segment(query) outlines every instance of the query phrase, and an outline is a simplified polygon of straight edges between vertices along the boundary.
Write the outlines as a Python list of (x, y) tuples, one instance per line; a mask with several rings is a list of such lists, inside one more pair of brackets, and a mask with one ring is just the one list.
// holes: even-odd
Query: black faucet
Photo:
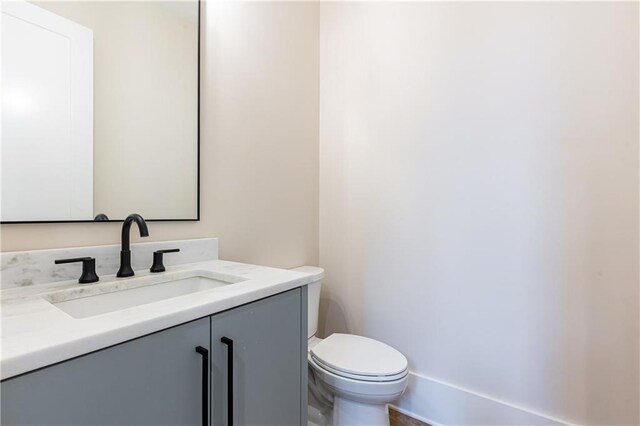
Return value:
[(120, 267), (116, 275), (118, 277), (129, 277), (134, 275), (134, 272), (131, 266), (130, 235), (131, 224), (135, 221), (138, 226), (141, 237), (147, 237), (149, 234), (145, 220), (141, 215), (134, 213), (128, 216), (124, 221), (122, 229), (122, 241), (120, 257), (121, 259)]

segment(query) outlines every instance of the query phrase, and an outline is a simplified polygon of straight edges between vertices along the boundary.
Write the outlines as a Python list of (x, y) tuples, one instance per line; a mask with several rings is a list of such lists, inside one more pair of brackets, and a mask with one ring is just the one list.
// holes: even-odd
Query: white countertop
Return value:
[[(136, 276), (129, 278), (117, 278), (113, 275), (101, 276), (99, 283), (82, 285), (74, 281), (66, 281), (0, 290), (1, 329), (0, 346), (0, 379), (8, 378), (164, 329), (311, 283), (315, 276), (306, 273), (219, 260), (201, 262), (168, 267), (166, 272), (152, 275), (147, 271), (136, 271)], [(42, 295), (60, 290), (86, 292), (98, 291), (99, 285), (117, 282), (126, 287), (127, 281), (144, 276), (165, 277), (182, 274), (192, 270), (202, 270), (245, 279), (240, 282), (147, 304), (81, 319), (73, 318), (44, 299)]]

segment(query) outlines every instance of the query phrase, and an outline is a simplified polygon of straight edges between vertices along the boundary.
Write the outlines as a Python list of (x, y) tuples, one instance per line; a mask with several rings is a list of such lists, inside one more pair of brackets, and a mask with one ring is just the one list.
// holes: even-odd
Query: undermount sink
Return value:
[(207, 291), (245, 280), (244, 278), (229, 276), (221, 276), (215, 275), (208, 271), (187, 271), (167, 276), (147, 276), (65, 290), (44, 295), (44, 299), (72, 317), (80, 319), (125, 309), (200, 292)]

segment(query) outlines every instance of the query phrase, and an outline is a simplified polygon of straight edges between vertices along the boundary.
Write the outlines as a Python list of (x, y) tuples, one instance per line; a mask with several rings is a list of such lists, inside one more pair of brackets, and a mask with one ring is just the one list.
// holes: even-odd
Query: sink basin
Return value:
[(85, 318), (178, 297), (211, 290), (230, 284), (240, 282), (243, 278), (227, 276), (216, 276), (208, 271), (193, 271), (175, 274), (170, 277), (163, 277), (149, 276), (82, 287), (44, 295), (44, 299), (66, 313), (75, 318)]

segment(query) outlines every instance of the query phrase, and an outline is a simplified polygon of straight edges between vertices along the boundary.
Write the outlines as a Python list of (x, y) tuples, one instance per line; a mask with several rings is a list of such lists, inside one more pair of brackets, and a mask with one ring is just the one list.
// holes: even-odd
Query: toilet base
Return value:
[(360, 426), (364, 425), (371, 426), (389, 426), (389, 422), (388, 415), (386, 411), (386, 404), (370, 404), (344, 399), (335, 395), (333, 403), (333, 425), (348, 426)]

